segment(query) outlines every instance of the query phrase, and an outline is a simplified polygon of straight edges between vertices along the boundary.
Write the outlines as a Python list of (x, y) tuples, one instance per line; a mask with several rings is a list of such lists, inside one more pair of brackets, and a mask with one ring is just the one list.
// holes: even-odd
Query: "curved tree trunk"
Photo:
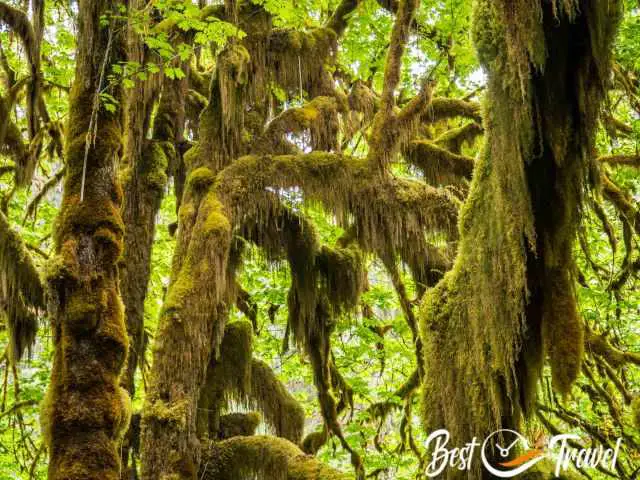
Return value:
[[(50, 456), (49, 480), (119, 479), (120, 464), (118, 446), (129, 420), (130, 410), (128, 393), (119, 386), (119, 376), (126, 357), (128, 341), (118, 283), (117, 261), (122, 251), (123, 226), (119, 210), (121, 198), (116, 169), (121, 143), (121, 114), (108, 112), (95, 96), (104, 86), (111, 63), (123, 58), (122, 29), (113, 23), (108, 26), (101, 25), (101, 16), (117, 9), (118, 3), (105, 1), (80, 0), (78, 17), (79, 25), (76, 74), (71, 94), (66, 157), (67, 164), (63, 200), (56, 226), (56, 255), (49, 265), (50, 311), (55, 344), (54, 363), (42, 417)], [(119, 98), (119, 92), (110, 92), (115, 98)]]

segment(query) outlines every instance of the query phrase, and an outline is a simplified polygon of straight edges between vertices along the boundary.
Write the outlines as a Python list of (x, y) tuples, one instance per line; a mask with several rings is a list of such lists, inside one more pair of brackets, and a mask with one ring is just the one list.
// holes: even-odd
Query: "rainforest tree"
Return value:
[[(0, 473), (11, 477), (64, 479), (423, 478), (431, 454), (423, 442), (431, 431), (446, 427), (457, 445), (502, 428), (518, 429), (537, 442), (566, 430), (584, 434), (582, 446), (623, 444), (616, 468), (576, 469), (587, 478), (636, 478), (640, 443), (640, 394), (637, 293), (640, 223), (638, 170), (640, 14), (633, 5), (593, 0), (514, 1), (424, 0), (236, 1), (217, 2), (84, 0), (72, 2), (0, 1), (0, 194), (0, 338), (4, 343), (0, 429)], [(447, 470), (446, 477), (484, 478), (479, 461), (468, 471)], [(544, 462), (529, 477), (548, 478)]]

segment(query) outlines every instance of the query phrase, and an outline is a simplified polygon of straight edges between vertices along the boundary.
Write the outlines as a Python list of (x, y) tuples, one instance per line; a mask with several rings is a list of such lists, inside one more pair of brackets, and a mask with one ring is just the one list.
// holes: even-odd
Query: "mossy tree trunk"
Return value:
[[(572, 251), (584, 192), (594, 184), (593, 168), (595, 129), (608, 78), (611, 47), (620, 12), (620, 3), (592, 0), (543, 2), (482, 0), (476, 6), (475, 38), (480, 59), (489, 75), (485, 117), (486, 140), (460, 220), (461, 239), (455, 265), (422, 304), (422, 333), (425, 349), (424, 413), (427, 431), (447, 427), (457, 443), (483, 437), (500, 428), (518, 428), (522, 414), (530, 413), (535, 402), (536, 386), (545, 356), (550, 358), (554, 386), (561, 394), (567, 394), (581, 367), (584, 336), (573, 289), (573, 266)], [(469, 478), (478, 478), (483, 474), (475, 470)]]
[[(118, 183), (116, 167), (121, 147), (121, 113), (109, 113), (95, 96), (103, 88), (110, 64), (124, 58), (122, 28), (113, 21), (107, 25), (101, 24), (101, 16), (116, 11), (121, 3), (98, 0), (81, 0), (79, 4), (77, 66), (70, 101), (69, 123), (67, 129), (66, 172), (62, 205), (56, 223), (55, 240), (56, 254), (50, 263), (47, 278), (50, 290), (50, 314), (55, 345), (55, 352), (50, 384), (43, 407), (42, 419), (50, 457), (48, 478), (52, 480), (116, 480), (120, 474), (119, 444), (130, 415), (129, 397), (119, 384), (119, 376), (126, 358), (128, 341), (118, 283), (117, 261), (122, 251), (123, 225), (120, 213), (121, 189)], [(119, 92), (111, 91), (114, 98), (120, 98)]]

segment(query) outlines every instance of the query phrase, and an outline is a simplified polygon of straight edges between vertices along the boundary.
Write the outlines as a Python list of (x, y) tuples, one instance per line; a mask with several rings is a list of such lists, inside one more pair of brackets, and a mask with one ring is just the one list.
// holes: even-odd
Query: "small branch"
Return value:
[(617, 155), (610, 155), (600, 156), (597, 160), (601, 163), (606, 163), (612, 165), (621, 165), (633, 167), (640, 168), (640, 154), (631, 155), (629, 154), (619, 154)]

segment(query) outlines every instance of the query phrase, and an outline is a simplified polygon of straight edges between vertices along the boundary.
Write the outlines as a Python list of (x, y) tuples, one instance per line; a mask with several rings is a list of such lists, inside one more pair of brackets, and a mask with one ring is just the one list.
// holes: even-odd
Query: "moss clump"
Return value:
[[(169, 157), (176, 155), (173, 151), (173, 145), (166, 142), (150, 141), (145, 146), (142, 153), (141, 164), (138, 168), (139, 174), (142, 178), (143, 182), (151, 189), (159, 191), (163, 191), (168, 183), (167, 171), (169, 167)], [(166, 153), (169, 149), (169, 154)]]
[(70, 295), (66, 302), (66, 307), (65, 312), (66, 316), (66, 320), (72, 330), (81, 329), (79, 330), (90, 331), (97, 327), (101, 314), (107, 307), (107, 296), (104, 290), (95, 292), (78, 290)]
[(297, 444), (301, 441), (304, 428), (305, 414), (302, 407), (275, 375), (269, 366), (263, 362), (255, 359), (251, 361), (251, 387), (248, 404), (255, 406), (263, 415), (265, 421), (273, 430), (279, 436)]
[(318, 268), (325, 293), (331, 304), (337, 307), (337, 314), (342, 310), (354, 309), (364, 289), (366, 279), (362, 252), (353, 244), (346, 248), (331, 248), (327, 246), (322, 246), (316, 258), (316, 267)]
[(205, 167), (200, 167), (191, 171), (191, 172), (187, 178), (187, 188), (191, 188), (197, 191), (201, 191), (206, 189), (214, 183), (215, 179), (215, 175), (209, 168)]
[(187, 401), (185, 400), (179, 401), (173, 404), (169, 404), (161, 400), (157, 400), (152, 402), (147, 402), (143, 411), (143, 418), (147, 418), (151, 417), (161, 422), (169, 422), (177, 424), (181, 428), (186, 428), (187, 410)]
[(289, 136), (303, 133), (308, 130), (310, 137), (310, 147), (314, 150), (330, 151), (338, 149), (338, 135), (340, 127), (338, 117), (338, 105), (334, 97), (318, 96), (303, 106), (296, 108), (290, 108), (284, 111), (272, 120), (267, 126), (265, 132), (256, 139), (251, 150), (257, 153), (264, 152), (285, 154), (290, 153), (297, 153), (299, 149), (292, 143), (287, 140)]
[(221, 416), (217, 439), (222, 440), (237, 436), (249, 436), (254, 435), (256, 430), (262, 419), (259, 413), (253, 412), (248, 413), (234, 413)]

